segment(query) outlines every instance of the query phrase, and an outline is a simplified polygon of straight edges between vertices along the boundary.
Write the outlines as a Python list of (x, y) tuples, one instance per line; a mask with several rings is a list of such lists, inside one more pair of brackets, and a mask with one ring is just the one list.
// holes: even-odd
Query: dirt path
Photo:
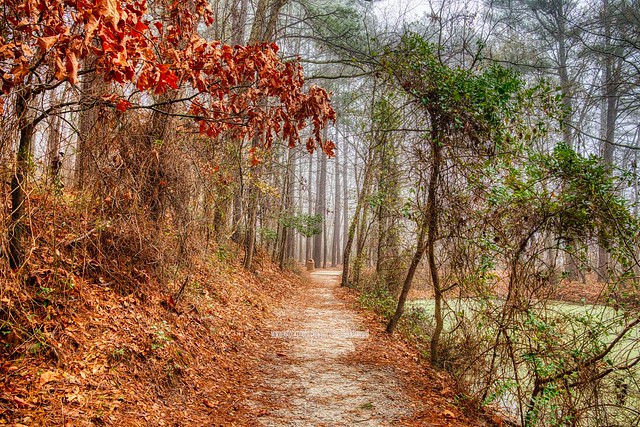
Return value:
[(404, 425), (402, 420), (412, 417), (421, 406), (410, 396), (406, 394), (396, 369), (391, 366), (381, 366), (364, 363), (359, 359), (359, 352), (365, 351), (367, 341), (372, 340), (362, 319), (337, 297), (339, 271), (319, 270), (312, 274), (307, 288), (301, 293), (301, 297), (291, 301), (278, 312), (277, 319), (269, 326), (274, 340), (278, 340), (278, 351), (266, 360), (260, 376), (265, 383), (251, 403), (258, 425), (271, 427), (280, 426), (365, 426), (370, 427)]

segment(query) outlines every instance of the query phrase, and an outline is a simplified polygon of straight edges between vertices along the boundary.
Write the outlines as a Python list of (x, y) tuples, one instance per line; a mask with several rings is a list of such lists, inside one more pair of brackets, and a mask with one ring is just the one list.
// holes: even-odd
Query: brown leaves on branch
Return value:
[[(298, 62), (283, 62), (277, 55), (278, 48), (274, 43), (249, 46), (232, 46), (204, 39), (198, 34), (197, 27), (202, 22), (209, 26), (214, 20), (208, 0), (185, 2), (166, 0), (154, 3), (154, 18), (150, 20), (145, 0), (0, 0), (0, 6), (7, 23), (0, 31), (0, 74), (3, 95), (7, 95), (25, 85), (31, 85), (32, 93), (39, 93), (56, 81), (66, 81), (76, 85), (85, 59), (91, 55), (95, 60), (95, 71), (107, 81), (123, 84), (132, 83), (141, 91), (160, 94), (172, 89), (185, 89), (196, 94), (188, 111), (199, 123), (199, 131), (214, 138), (228, 131), (239, 137), (251, 138), (263, 134), (264, 148), (270, 147), (276, 134), (293, 147), (300, 141), (300, 130), (308, 125), (312, 127), (311, 138), (306, 142), (309, 152), (319, 147), (330, 156), (333, 152), (334, 143), (322, 139), (322, 128), (335, 118), (328, 93), (317, 86), (304, 91), (302, 69)], [(113, 105), (121, 112), (132, 107), (130, 100), (117, 100)]]

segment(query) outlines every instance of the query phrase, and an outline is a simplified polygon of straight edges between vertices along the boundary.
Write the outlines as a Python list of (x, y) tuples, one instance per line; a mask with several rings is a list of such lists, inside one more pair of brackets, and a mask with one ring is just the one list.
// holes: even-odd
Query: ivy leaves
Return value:
[(548, 82), (542, 81), (528, 87), (516, 71), (494, 63), (468, 69), (460, 66), (443, 63), (439, 55), (439, 46), (424, 40), (419, 34), (404, 35), (398, 47), (386, 51), (381, 62), (388, 73), (396, 79), (407, 95), (413, 98), (428, 114), (431, 121), (436, 121), (449, 140), (465, 141), (468, 148), (473, 147), (487, 154), (493, 154), (497, 148), (530, 141), (546, 132), (546, 127), (541, 120), (531, 122), (534, 110), (543, 111), (545, 118), (561, 116), (561, 105), (554, 97)]
[(300, 214), (299, 215), (285, 216), (280, 219), (282, 226), (286, 228), (293, 228), (305, 237), (311, 237), (321, 233), (322, 231), (323, 216), (319, 214), (318, 215)]

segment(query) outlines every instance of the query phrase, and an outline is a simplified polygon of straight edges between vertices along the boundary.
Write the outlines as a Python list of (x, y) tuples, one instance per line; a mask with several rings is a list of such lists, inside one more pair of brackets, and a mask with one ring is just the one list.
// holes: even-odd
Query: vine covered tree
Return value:
[[(418, 266), (426, 252), (435, 301), (435, 317), (436, 327), (431, 340), (431, 362), (436, 364), (438, 360), (438, 345), (443, 326), (443, 292), (436, 254), (436, 243), (440, 237), (441, 221), (444, 206), (443, 199), (447, 197), (443, 180), (448, 179), (454, 182), (468, 178), (474, 166), (489, 160), (502, 152), (507, 152), (514, 146), (533, 136), (535, 132), (527, 131), (528, 127), (522, 116), (529, 102), (538, 96), (537, 88), (528, 89), (514, 71), (494, 64), (478, 72), (475, 62), (468, 68), (448, 65), (442, 62), (438, 46), (428, 42), (415, 33), (403, 37), (398, 47), (388, 52), (384, 62), (388, 72), (409, 98), (423, 112), (429, 130), (423, 145), (416, 147), (415, 151), (417, 160), (427, 176), (420, 176), (417, 194), (418, 201), (415, 214), (417, 239), (414, 253), (407, 272), (395, 313), (388, 324), (387, 331), (393, 332), (402, 314)], [(548, 108), (553, 108), (550, 100)]]

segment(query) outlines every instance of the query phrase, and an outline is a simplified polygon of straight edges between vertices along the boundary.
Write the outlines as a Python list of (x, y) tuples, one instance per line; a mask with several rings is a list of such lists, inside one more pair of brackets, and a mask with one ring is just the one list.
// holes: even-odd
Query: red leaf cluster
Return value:
[[(277, 55), (276, 44), (261, 44), (250, 46), (233, 46), (203, 39), (196, 30), (200, 23), (212, 24), (213, 16), (208, 0), (185, 1), (163, 0), (154, 3), (154, 19), (150, 20), (145, 0), (0, 0), (7, 25), (0, 35), (0, 75), (3, 94), (8, 94), (23, 85), (39, 82), (67, 81), (76, 85), (83, 64), (95, 63), (95, 71), (107, 81), (121, 83), (134, 83), (139, 90), (159, 94), (171, 89), (183, 89), (197, 92), (188, 112), (199, 122), (201, 132), (212, 137), (231, 131), (235, 136), (252, 138), (261, 134), (264, 147), (269, 149), (275, 136), (281, 137), (292, 147), (299, 142), (301, 129), (311, 123), (312, 132), (306, 147), (311, 152), (318, 146), (329, 155), (333, 154), (334, 144), (321, 138), (321, 129), (336, 118), (327, 92), (314, 86), (304, 93), (302, 69), (298, 62), (283, 62)], [(130, 100), (114, 102), (117, 110), (124, 111), (131, 107)], [(45, 90), (46, 85), (31, 88), (34, 93)], [(83, 61), (91, 56), (96, 61)]]

